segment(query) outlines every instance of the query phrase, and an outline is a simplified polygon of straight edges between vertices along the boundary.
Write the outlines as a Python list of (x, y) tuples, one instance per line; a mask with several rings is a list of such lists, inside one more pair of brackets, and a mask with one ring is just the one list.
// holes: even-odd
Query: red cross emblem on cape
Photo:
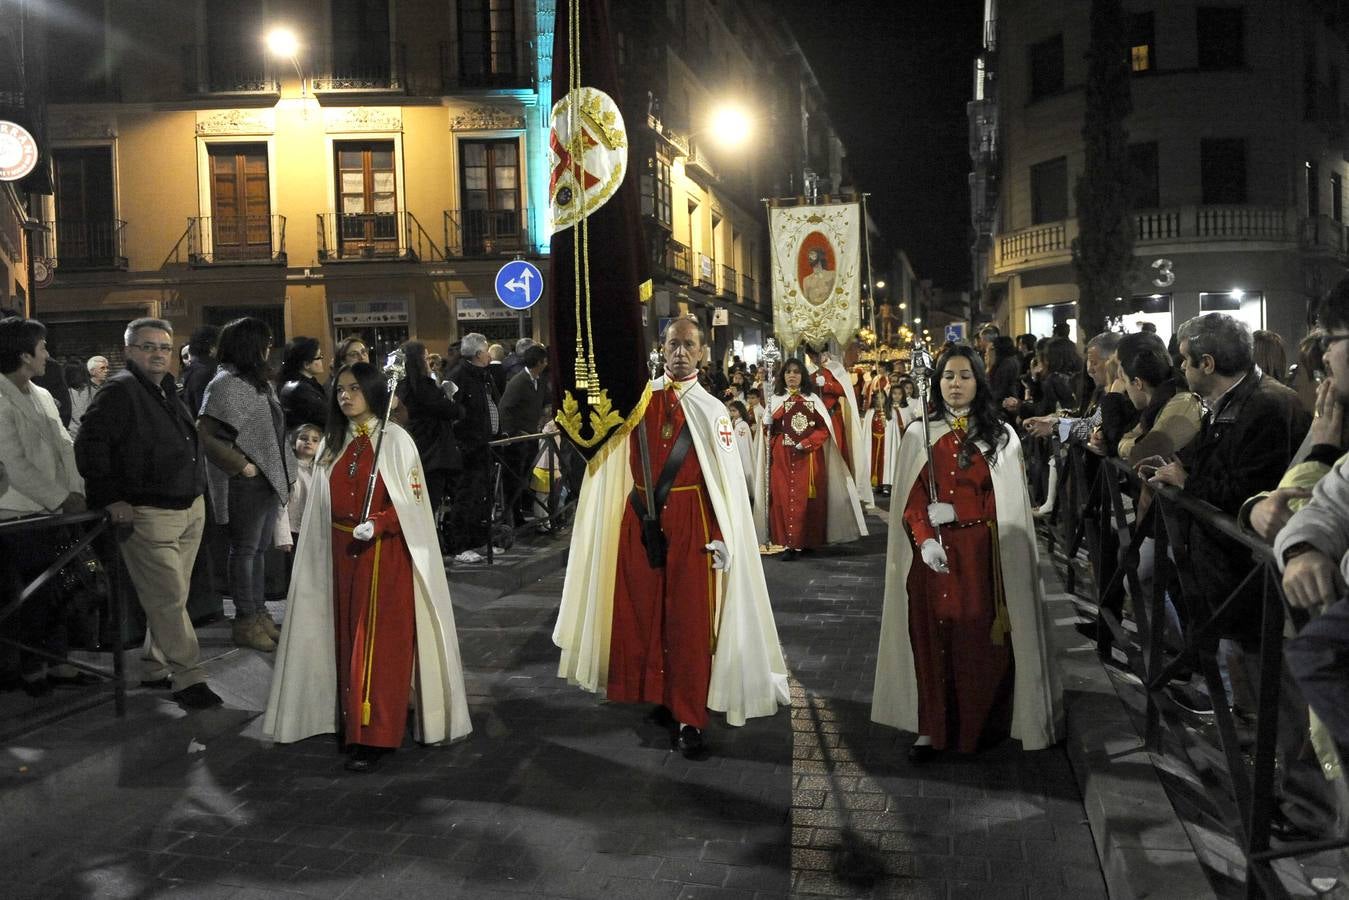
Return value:
[(717, 419), (716, 424), (717, 430), (716, 432), (718, 445), (725, 451), (729, 452), (734, 449), (734, 432), (730, 420), (728, 416), (722, 416)]

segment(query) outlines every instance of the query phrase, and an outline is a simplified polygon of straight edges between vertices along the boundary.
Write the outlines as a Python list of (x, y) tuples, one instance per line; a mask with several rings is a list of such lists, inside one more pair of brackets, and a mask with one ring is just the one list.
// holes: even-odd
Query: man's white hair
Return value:
[(86, 369), (91, 375), (100, 365), (108, 366), (110, 361), (105, 357), (100, 355), (96, 355), (89, 358), (86, 363)]
[(469, 333), (463, 337), (460, 343), (460, 350), (461, 356), (470, 359), (474, 357), (480, 352), (487, 349), (489, 345), (488, 339), (483, 334), (477, 333)]

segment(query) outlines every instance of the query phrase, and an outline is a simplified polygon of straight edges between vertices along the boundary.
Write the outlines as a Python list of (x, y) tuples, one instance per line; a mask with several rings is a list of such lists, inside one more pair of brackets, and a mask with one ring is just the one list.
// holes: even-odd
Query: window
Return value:
[(1343, 222), (1343, 195), (1342, 176), (1338, 173), (1331, 173), (1330, 178), (1331, 204), (1331, 215), (1334, 221), (1339, 222)]
[(396, 255), (398, 251), (397, 201), (394, 163), (394, 144), (390, 141), (340, 142), (335, 145), (337, 177), (339, 255), (344, 256)]
[(514, 139), (487, 141), (461, 141), (462, 237), (464, 253), (491, 253), (496, 251), (521, 249), (525, 242), (524, 230), (521, 226), (519, 156), (519, 143)]
[(1242, 204), (1246, 202), (1246, 147), (1244, 138), (1231, 139), (1202, 139), (1200, 147), (1201, 193), (1203, 204)]
[(207, 0), (205, 12), (206, 42), (206, 89), (211, 92), (232, 92), (262, 90), (265, 86), (262, 42), (259, 37), (264, 31), (261, 0)]
[(1240, 7), (1198, 7), (1197, 12), (1198, 66), (1202, 70), (1214, 70), (1238, 68), (1244, 66), (1244, 9)]
[(1316, 217), (1320, 213), (1319, 202), (1319, 164), (1315, 161), (1307, 161), (1305, 165), (1307, 208), (1306, 214), (1308, 218)]
[[(108, 54), (105, 0), (70, 0), (62, 3), (58, 15), (54, 10), (50, 15), (50, 24), (46, 27), (47, 37), (46, 59), (52, 61), (47, 66), (49, 100), (56, 102), (82, 102), (109, 98), (112, 94), (108, 68)], [(12, 18), (16, 13), (7, 11), (6, 15)]]
[(335, 81), (349, 83), (342, 86), (388, 87), (391, 80), (391, 40), (389, 0), (332, 0), (332, 65), (330, 73)]
[(1062, 34), (1057, 34), (1050, 38), (1032, 45), (1029, 51), (1030, 77), (1030, 97), (1032, 101), (1060, 92), (1064, 86), (1064, 51)]
[(214, 257), (217, 261), (230, 260), (269, 259), (272, 253), (267, 149), (265, 144), (215, 145), (208, 148), (211, 177), (211, 229)]
[(1130, 14), (1129, 26), (1130, 68), (1134, 74), (1154, 72), (1157, 64), (1154, 31), (1154, 14), (1149, 12)]
[(1066, 158), (1061, 157), (1040, 163), (1031, 167), (1031, 188), (1032, 224), (1037, 224), (1061, 221), (1068, 218), (1068, 184)]
[(1131, 173), (1130, 186), (1131, 203), (1134, 209), (1155, 209), (1161, 206), (1159, 192), (1158, 146), (1156, 142), (1130, 144), (1128, 149)]
[(109, 267), (118, 264), (120, 255), (120, 223), (114, 217), (114, 191), (111, 147), (104, 146), (53, 150), (55, 181), (56, 245), (58, 263), (63, 269)]
[(1244, 291), (1238, 288), (1229, 291), (1200, 293), (1201, 313), (1216, 312), (1224, 312), (1245, 323), (1253, 331), (1265, 328), (1264, 321), (1265, 305), (1263, 291)]
[(672, 227), (672, 187), (670, 161), (663, 156), (658, 154), (648, 159), (648, 173), (642, 178), (642, 214), (652, 218), (667, 229)]
[(514, 50), (515, 40), (515, 0), (460, 0), (458, 15), (461, 83), (468, 86), (510, 85), (517, 81), (517, 69)]

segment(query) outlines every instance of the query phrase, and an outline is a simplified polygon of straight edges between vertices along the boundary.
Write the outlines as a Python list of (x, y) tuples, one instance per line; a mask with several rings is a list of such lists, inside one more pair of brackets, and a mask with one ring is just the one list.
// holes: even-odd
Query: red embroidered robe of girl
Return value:
[(815, 376), (823, 376), (824, 381), (822, 385), (816, 382), (819, 396), (822, 398), (831, 418), (833, 431), (841, 456), (851, 473), (854, 463), (850, 450), (848, 430), (845, 426), (845, 401), (846, 393), (842, 384), (828, 368), (822, 365), (816, 371)]
[(939, 501), (954, 505), (957, 521), (940, 526), (940, 539), (946, 551), (949, 574), (937, 574), (919, 559), (922, 542), (938, 536), (928, 520), (929, 488), (927, 469), (920, 474), (908, 496), (903, 517), (916, 549), (908, 578), (909, 622), (918, 691), (919, 733), (930, 736), (934, 747), (969, 752), (1006, 737), (1011, 726), (1013, 675), (1011, 638), (1003, 631), (1000, 644), (992, 638), (997, 617), (996, 588), (1001, 579), (995, 554), (996, 516), (992, 479), (986, 459), (971, 446), (968, 468), (960, 468), (958, 457), (965, 431), (952, 429), (932, 446), (932, 457), (937, 479)]
[[(698, 456), (690, 446), (659, 516), (669, 546), (664, 569), (651, 568), (642, 541), (641, 519), (630, 502), (625, 506), (618, 554), (610, 645), (607, 697), (616, 702), (647, 702), (665, 705), (679, 722), (703, 729), (708, 723), (707, 703), (712, 661), (713, 613), (716, 608), (716, 580), (707, 544), (723, 538), (709, 502)], [(657, 482), (686, 419), (674, 387), (652, 393), (642, 424), (647, 433), (652, 479)], [(646, 487), (637, 439), (630, 440), (629, 464), (639, 494)]]
[(886, 436), (888, 421), (882, 410), (875, 410), (871, 417), (871, 470), (870, 475), (872, 488), (879, 487), (884, 483), (883, 479), (885, 468), (887, 447)]
[(369, 437), (357, 436), (334, 465), (330, 476), (334, 606), (336, 628), (338, 695), (343, 712), (345, 742), (396, 749), (404, 740), (416, 644), (412, 562), (397, 515), (380, 477), (376, 482), (369, 519), (375, 523), (375, 537), (369, 541), (356, 541), (350, 532), (360, 523), (363, 501), (375, 453)]
[(824, 545), (827, 539), (828, 479), (823, 448), (829, 437), (827, 425), (813, 406), (797, 393), (789, 397), (774, 413), (772, 425), (769, 506), (770, 535), (772, 542), (797, 551)]

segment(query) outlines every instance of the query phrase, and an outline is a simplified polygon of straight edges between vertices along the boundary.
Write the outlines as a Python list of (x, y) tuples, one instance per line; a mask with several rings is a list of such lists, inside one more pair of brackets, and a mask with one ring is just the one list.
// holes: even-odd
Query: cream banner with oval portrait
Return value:
[(842, 345), (849, 342), (860, 326), (861, 220), (859, 203), (769, 208), (775, 330), (785, 347), (792, 348), (803, 340), (819, 347), (832, 337)]

